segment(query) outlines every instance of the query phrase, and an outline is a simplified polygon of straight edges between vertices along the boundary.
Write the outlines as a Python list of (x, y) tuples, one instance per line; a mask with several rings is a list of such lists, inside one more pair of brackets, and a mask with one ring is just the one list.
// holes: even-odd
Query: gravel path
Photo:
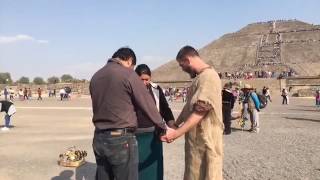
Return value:
[[(13, 119), (14, 128), (9, 132), (0, 132), (0, 180), (18, 180), (23, 179), (44, 180), (48, 179), (57, 180), (71, 179), (80, 180), (93, 180), (96, 167), (91, 145), (93, 129), (91, 118), (90, 99), (82, 98), (66, 102), (61, 102), (54, 99), (46, 99), (42, 102), (35, 101), (23, 102), (16, 102), (18, 112)], [(291, 180), (320, 180), (320, 111), (315, 108), (313, 99), (290, 98), (290, 105), (281, 105), (279, 99), (274, 102), (261, 112), (260, 121), (261, 132), (257, 134), (239, 130), (237, 123), (233, 121), (234, 130), (232, 134), (224, 137), (225, 150), (224, 165), (224, 179), (229, 180), (282, 180), (286, 179)], [(181, 137), (173, 143), (164, 145), (165, 180), (178, 180), (183, 179), (184, 165), (184, 141)], [(72, 144), (88, 152), (87, 164), (75, 169), (57, 166), (58, 155)], [(177, 102), (170, 104), (176, 117), (181, 110), (182, 103)], [(250, 124), (248, 121), (246, 130)]]
[[(320, 111), (313, 106), (313, 99), (291, 98), (291, 105), (280, 105), (280, 98), (270, 104), (267, 108), (262, 110), (260, 114), (260, 124), (261, 130), (259, 134), (251, 133), (245, 130), (241, 131), (236, 121), (233, 121), (233, 134), (224, 137), (225, 150), (224, 165), (223, 173), (226, 180), (282, 180), (286, 179), (291, 180), (301, 179), (306, 180), (320, 180)], [(182, 179), (183, 175), (184, 162), (183, 145), (183, 138), (173, 145), (166, 145), (165, 158), (165, 163), (168, 167), (165, 172), (167, 180), (176, 179)], [(249, 129), (251, 123), (247, 121), (245, 129)]]

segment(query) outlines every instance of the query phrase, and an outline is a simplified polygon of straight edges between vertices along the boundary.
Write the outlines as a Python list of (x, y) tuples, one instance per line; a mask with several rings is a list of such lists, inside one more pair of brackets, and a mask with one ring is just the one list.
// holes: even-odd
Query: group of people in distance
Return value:
[(223, 153), (223, 135), (221, 81), (216, 71), (202, 60), (196, 50), (190, 46), (184, 46), (178, 53), (176, 59), (181, 69), (189, 74), (193, 81), (186, 99), (186, 103), (176, 121), (159, 85), (150, 82), (151, 72), (148, 66), (144, 64), (138, 65), (135, 71), (136, 59), (134, 51), (127, 47), (118, 49), (108, 61), (106, 65), (96, 72), (93, 76), (90, 83), (90, 92), (92, 101), (93, 115), (92, 121), (95, 127), (93, 142), (93, 149), (97, 164), (96, 179), (139, 180), (163, 180), (163, 172), (162, 142), (170, 143), (185, 134), (185, 163), (184, 180), (218, 179), (223, 179), (222, 173)]
[[(259, 112), (262, 107), (262, 103), (257, 94), (252, 86), (248, 84), (244, 84), (244, 85), (240, 92), (237, 87), (235, 90), (232, 90), (232, 83), (226, 83), (223, 88), (222, 93), (222, 106), (223, 116), (224, 130), (224, 134), (227, 135), (231, 134), (232, 130), (231, 129), (231, 119), (235, 119), (232, 115), (232, 111), (234, 107), (234, 105), (237, 99), (239, 100), (239, 103), (241, 107), (241, 115), (237, 118), (240, 118), (244, 120), (244, 121), (250, 119), (251, 123), (251, 128), (248, 130), (249, 132), (258, 133), (260, 129), (259, 124)], [(266, 96), (265, 93), (264, 96)]]

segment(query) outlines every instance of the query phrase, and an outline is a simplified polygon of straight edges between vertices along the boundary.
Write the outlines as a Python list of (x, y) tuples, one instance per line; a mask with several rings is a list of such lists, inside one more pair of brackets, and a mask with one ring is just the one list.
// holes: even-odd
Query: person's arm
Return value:
[(133, 73), (129, 78), (129, 82), (132, 92), (133, 99), (136, 105), (138, 105), (142, 112), (146, 113), (145, 114), (154, 124), (162, 129), (167, 129), (166, 125), (157, 109), (151, 96), (146, 87), (143, 83), (135, 73)]
[(187, 111), (187, 108), (189, 108), (185, 105), (182, 110), (175, 122), (176, 126), (178, 126), (178, 127), (183, 123), (185, 119), (182, 118)]
[(192, 112), (183, 125), (174, 131), (170, 131), (166, 133), (166, 136), (161, 138), (163, 141), (164, 139), (167, 140), (168, 142), (172, 142), (175, 139), (181, 136), (197, 125), (207, 114), (211, 109), (212, 111), (212, 106), (202, 101), (198, 101), (198, 102), (194, 104), (193, 113)]

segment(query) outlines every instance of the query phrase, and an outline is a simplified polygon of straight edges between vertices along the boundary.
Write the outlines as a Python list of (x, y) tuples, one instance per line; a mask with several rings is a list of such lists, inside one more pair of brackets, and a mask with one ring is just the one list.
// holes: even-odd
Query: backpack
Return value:
[(266, 107), (267, 105), (267, 97), (265, 95), (258, 93), (257, 94), (258, 98), (260, 102), (260, 109), (262, 109)]
[(255, 92), (251, 92), (253, 93), (250, 93), (250, 97), (251, 97), (255, 106), (257, 110), (262, 109), (260, 108), (261, 104), (258, 96)]

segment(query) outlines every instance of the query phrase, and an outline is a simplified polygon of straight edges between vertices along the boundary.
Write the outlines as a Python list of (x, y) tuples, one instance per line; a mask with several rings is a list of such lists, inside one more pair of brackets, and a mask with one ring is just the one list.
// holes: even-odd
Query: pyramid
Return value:
[[(217, 72), (251, 72), (263, 70), (278, 72), (293, 70), (298, 76), (316, 76), (320, 75), (320, 25), (315, 25), (296, 20), (275, 20), (277, 21), (260, 22), (250, 24), (236, 32), (227, 34), (199, 49), (200, 56), (209, 64), (215, 68)], [(190, 80), (189, 76), (181, 71), (176, 61), (173, 60), (159, 67), (153, 71), (153, 81), (179, 81)]]

